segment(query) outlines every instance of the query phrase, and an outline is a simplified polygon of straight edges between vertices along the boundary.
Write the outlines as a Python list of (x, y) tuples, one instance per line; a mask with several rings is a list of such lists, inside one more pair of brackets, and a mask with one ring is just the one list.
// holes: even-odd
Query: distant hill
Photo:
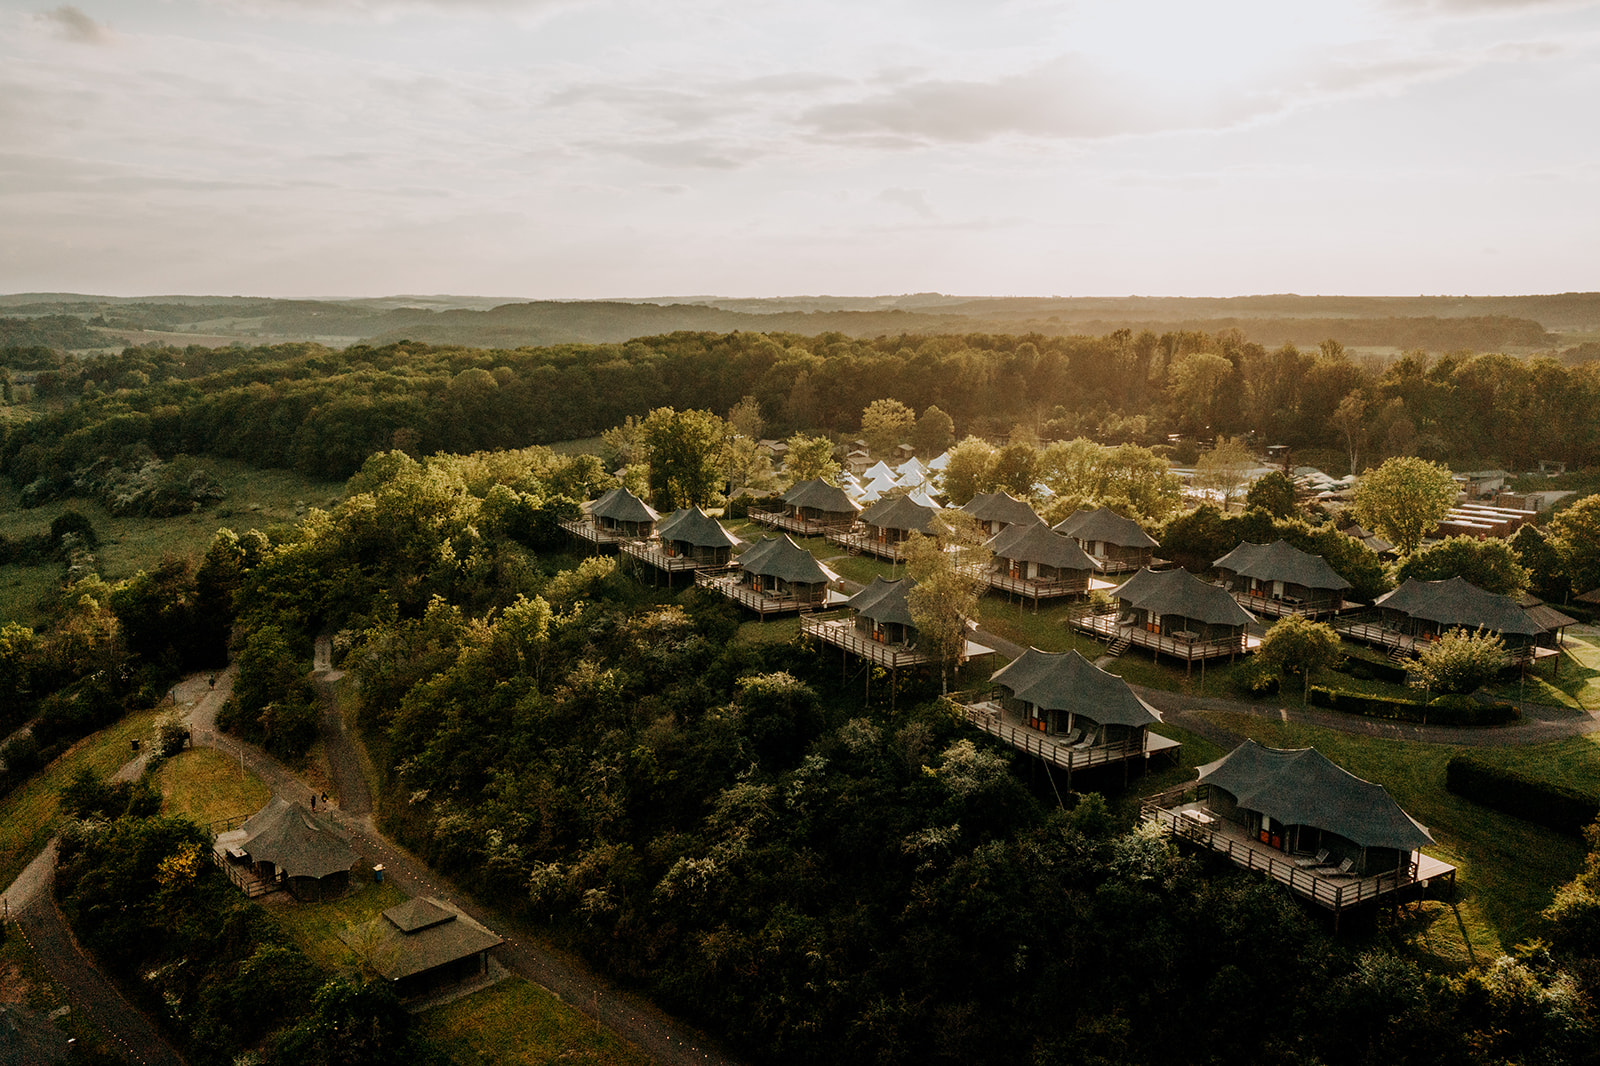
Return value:
[(702, 297), (573, 301), (524, 301), (442, 295), (340, 300), (287, 300), (251, 297), (166, 296), (127, 298), (65, 293), (0, 295), (0, 313), (21, 320), (75, 318), (84, 328), (51, 342), (51, 346), (84, 349), (132, 344), (315, 341), (337, 347), (408, 339), (436, 344), (508, 348), (565, 343), (611, 343), (677, 331), (835, 333), (857, 338), (910, 334), (989, 333), (1098, 336), (1120, 329), (1155, 332), (1240, 330), (1248, 339), (1273, 347), (1288, 342), (1307, 348), (1331, 337), (1353, 348), (1553, 352), (1593, 339), (1588, 335), (1564, 339), (1563, 334), (1600, 334), (1600, 292), (1500, 297), (1356, 297), (1283, 294), (1220, 298), (1119, 297), (974, 297), (927, 293), (862, 297), (806, 296), (759, 298)]

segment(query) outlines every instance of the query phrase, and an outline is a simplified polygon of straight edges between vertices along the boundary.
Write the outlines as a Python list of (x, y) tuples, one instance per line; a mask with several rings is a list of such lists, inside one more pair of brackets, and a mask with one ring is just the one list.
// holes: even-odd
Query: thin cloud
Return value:
[(49, 26), (59, 38), (77, 43), (97, 45), (111, 43), (112, 35), (108, 27), (92, 18), (73, 5), (63, 5), (52, 10), (40, 13), (37, 17)]

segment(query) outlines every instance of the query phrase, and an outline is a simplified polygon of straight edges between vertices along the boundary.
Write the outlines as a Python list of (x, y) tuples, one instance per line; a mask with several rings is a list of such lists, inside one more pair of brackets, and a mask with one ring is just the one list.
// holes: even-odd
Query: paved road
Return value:
[[(668, 1016), (649, 1003), (610, 984), (578, 960), (541, 945), (506, 934), (510, 926), (502, 914), (480, 902), (379, 833), (372, 816), (359, 739), (340, 719), (332, 688), (339, 675), (329, 669), (325, 651), (319, 642), (315, 679), (324, 698), (324, 741), (338, 798), (328, 810), (366, 860), (384, 865), (386, 877), (411, 894), (426, 894), (446, 899), (506, 939), (494, 953), (505, 968), (550, 990), (568, 1004), (595, 1019), (664, 1066), (736, 1066), (737, 1062), (709, 1037)], [(214, 747), (239, 758), (269, 785), (275, 795), (306, 804), (313, 793), (310, 786), (265, 752), (215, 730), (215, 712), (232, 689), (232, 670), (218, 677), (215, 691), (207, 690), (188, 716), (194, 745)], [(179, 692), (180, 700), (199, 691), (192, 684)]]

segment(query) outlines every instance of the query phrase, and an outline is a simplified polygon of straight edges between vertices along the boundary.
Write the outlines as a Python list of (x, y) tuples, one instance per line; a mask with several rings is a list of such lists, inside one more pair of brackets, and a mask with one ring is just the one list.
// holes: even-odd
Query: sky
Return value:
[(67, 6), (0, 0), (0, 291), (348, 297), (438, 293), (554, 299), (681, 295), (869, 295), (931, 291), (972, 295), (1511, 294), (1600, 290), (1600, 3), (1571, 0), (1106, 0), (181, 0), (80, 0)]

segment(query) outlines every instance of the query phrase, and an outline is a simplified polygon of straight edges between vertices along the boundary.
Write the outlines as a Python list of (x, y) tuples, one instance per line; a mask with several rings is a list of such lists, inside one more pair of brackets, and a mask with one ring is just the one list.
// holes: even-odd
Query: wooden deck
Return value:
[[(911, 646), (876, 641), (864, 636), (855, 627), (853, 617), (836, 615), (828, 617), (801, 617), (802, 635), (812, 637), (879, 665), (894, 669), (937, 662), (934, 657)], [(979, 655), (993, 654), (995, 650), (968, 640), (965, 644), (961, 658), (962, 662)]]
[(1328, 601), (1306, 601), (1288, 597), (1276, 598), (1229, 590), (1234, 600), (1252, 613), (1276, 617), (1299, 616), (1312, 619), (1335, 615), (1353, 605), (1342, 600)]
[(1153, 756), (1162, 754), (1178, 755), (1179, 742), (1146, 730), (1142, 740), (1096, 745), (1084, 742), (1069, 745), (1061, 743), (1062, 737), (1023, 727), (1015, 717), (1010, 721), (1000, 701), (988, 700), (969, 704), (957, 703), (967, 721), (1018, 750), (1038, 757), (1070, 773), (1117, 763), (1140, 762), (1147, 766)]
[(1167, 634), (1152, 633), (1142, 627), (1121, 623), (1114, 613), (1087, 613), (1071, 618), (1071, 624), (1075, 627), (1114, 644), (1121, 641), (1189, 662), (1234, 656), (1258, 650), (1262, 638), (1247, 633), (1236, 639), (1217, 641), (1206, 641)]
[(823, 536), (830, 531), (848, 529), (852, 522), (830, 523), (796, 517), (782, 512), (750, 512), (748, 516), (750, 520), (766, 527), (793, 533), (806, 537)]
[(618, 543), (619, 551), (668, 574), (716, 570), (725, 570), (732, 564), (706, 561), (682, 554), (668, 553), (658, 541), (626, 540)]
[(804, 600), (790, 596), (778, 596), (764, 592), (758, 592), (740, 583), (738, 572), (719, 571), (715, 572), (702, 571), (695, 574), (695, 584), (718, 593), (765, 618), (767, 614), (798, 613), (802, 614), (824, 609), (825, 603), (819, 600)]
[(589, 548), (615, 547), (628, 540), (634, 539), (619, 533), (599, 528), (591, 519), (585, 517), (576, 519), (563, 519), (559, 521), (560, 527)]
[(1420, 853), (1414, 867), (1370, 876), (1340, 875), (1326, 867), (1304, 867), (1296, 864), (1291, 856), (1248, 835), (1243, 827), (1212, 814), (1198, 798), (1168, 805), (1172, 796), (1150, 798), (1141, 806), (1141, 820), (1158, 825), (1173, 837), (1222, 854), (1242, 868), (1260, 871), (1301, 897), (1336, 914), (1344, 910), (1408, 892), (1419, 893), (1436, 883), (1455, 884), (1456, 867)]
[[(1369, 615), (1335, 620), (1334, 627), (1342, 636), (1405, 656), (1412, 656), (1434, 642), (1430, 639), (1414, 637), (1377, 622)], [(1508, 666), (1534, 663), (1560, 655), (1559, 649), (1528, 645), (1507, 649)]]
[(827, 540), (844, 548), (852, 554), (869, 554), (893, 562), (903, 561), (903, 549), (905, 541), (895, 541), (881, 540), (870, 532), (833, 527), (826, 530), (825, 535)]

